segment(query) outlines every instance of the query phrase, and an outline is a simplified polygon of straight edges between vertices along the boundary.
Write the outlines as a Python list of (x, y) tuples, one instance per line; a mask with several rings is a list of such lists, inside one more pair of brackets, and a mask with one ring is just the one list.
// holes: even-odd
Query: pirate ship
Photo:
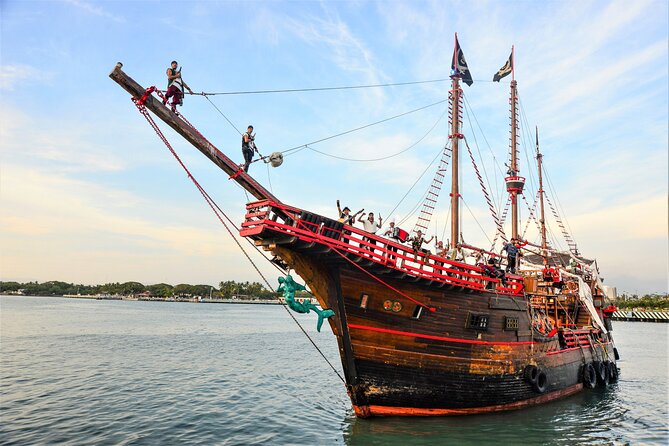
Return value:
[[(492, 275), (483, 264), (464, 261), (462, 253), (467, 251), (479, 257), (498, 258), (496, 252), (463, 244), (460, 235), (459, 158), (464, 147), (471, 153), (461, 129), (462, 93), (460, 82), (473, 82), (456, 37), (449, 96), (450, 133), (438, 168), (413, 231), (427, 229), (441, 185), (447, 183), (445, 170), (450, 160), (451, 171), (449, 255), (416, 252), (409, 246), (282, 202), (199, 133), (183, 116), (170, 110), (155, 95), (156, 87), (144, 88), (123, 72), (120, 62), (109, 76), (131, 94), (134, 102), (166, 144), (172, 149), (148, 111), (165, 122), (256, 198), (246, 205), (246, 215), (238, 233), (275, 256), (276, 261), (296, 272), (304, 280), (322, 307), (335, 311), (328, 321), (337, 339), (347, 390), (357, 417), (382, 416), (416, 416), (470, 414), (516, 409), (550, 401), (596, 386), (605, 386), (618, 378), (617, 354), (611, 334), (610, 309), (603, 308), (606, 296), (594, 262), (581, 257), (574, 243), (565, 253), (551, 248), (546, 236), (541, 158), (537, 138), (536, 157), (538, 162), (541, 244), (524, 243), (520, 250), (526, 254), (522, 267), (516, 274)], [(517, 84), (514, 78), (510, 84), (510, 107), (511, 127), (509, 172), (505, 182), (511, 208), (511, 239), (523, 240), (519, 230), (518, 199), (524, 190), (525, 179), (519, 175), (517, 156)], [(506, 240), (502, 220), (491, 207), (499, 237)], [(513, 53), (496, 78), (513, 73)]]

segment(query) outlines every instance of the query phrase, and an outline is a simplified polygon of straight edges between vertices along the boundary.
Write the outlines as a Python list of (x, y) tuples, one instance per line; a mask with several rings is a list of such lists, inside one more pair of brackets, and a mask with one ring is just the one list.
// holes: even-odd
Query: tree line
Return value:
[(149, 292), (151, 296), (164, 298), (173, 297), (187, 297), (196, 296), (218, 298), (224, 298), (228, 299), (237, 296), (250, 298), (271, 299), (276, 298), (276, 292), (267, 290), (262, 284), (256, 282), (221, 281), (218, 288), (203, 284), (198, 285), (182, 284), (172, 285), (164, 283), (145, 285), (139, 282), (109, 283), (98, 285), (89, 285), (69, 283), (59, 281), (37, 282), (30, 282), (24, 283), (8, 281), (0, 281), (0, 293), (21, 293), (27, 295), (55, 296), (70, 295), (90, 295), (107, 294), (128, 296)]
[(628, 309), (641, 308), (649, 310), (669, 310), (669, 299), (667, 294), (652, 294), (641, 296), (641, 297), (635, 294), (631, 295), (622, 294), (624, 295), (619, 296), (615, 303), (616, 306), (621, 309)]

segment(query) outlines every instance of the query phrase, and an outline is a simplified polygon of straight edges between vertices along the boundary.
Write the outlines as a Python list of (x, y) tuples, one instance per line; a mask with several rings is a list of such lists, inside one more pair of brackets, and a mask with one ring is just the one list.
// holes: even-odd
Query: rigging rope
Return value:
[(548, 204), (551, 209), (555, 219), (561, 229), (563, 235), (566, 241), (570, 251), (574, 253), (574, 254), (578, 254), (576, 244), (571, 237), (569, 233), (568, 233), (553, 204), (548, 197), (546, 193), (545, 197)]
[(533, 204), (530, 208), (529, 203), (526, 199), (524, 193), (522, 196), (525, 203), (529, 211), (529, 215), (524, 229), (522, 233), (521, 238), (525, 239), (527, 230), (529, 229), (530, 222), (534, 219), (537, 224), (540, 236), (541, 234), (541, 229), (540, 222), (536, 218), (534, 214), (536, 207), (538, 203), (539, 195), (538, 190), (535, 196)]
[(403, 113), (368, 124), (333, 135), (286, 149), (278, 151), (285, 154), (298, 150), (301, 150), (311, 145), (326, 141), (334, 138), (348, 134), (386, 122), (435, 106), (448, 101), (448, 99), (444, 99)]
[[(486, 200), (496, 226), (498, 232), (501, 236), (502, 240), (507, 241), (507, 238), (492, 201), (485, 185), (474, 158), (470, 147), (468, 144), (467, 138), (464, 138), (465, 144), (468, 150), (469, 155), (485, 197)], [(491, 240), (488, 238), (490, 242)]]
[(557, 194), (547, 170), (543, 169), (546, 175), (547, 182), (552, 195), (555, 197), (558, 206), (564, 217), (563, 217), (566, 224), (569, 229), (569, 233), (563, 227), (563, 231), (566, 235), (565, 236), (567, 243), (573, 245), (573, 249), (576, 255), (578, 251), (576, 242), (573, 239), (570, 234), (572, 231), (567, 219), (566, 214)]
[[(393, 209), (387, 214), (391, 217), (404, 200), (422, 178), (425, 174), (438, 158), (444, 148), (440, 148), (433, 159), (409, 189), (399, 201)], [(447, 141), (447, 143), (445, 147), (449, 146)], [(422, 203), (422, 197), (421, 200)], [(399, 222), (398, 225), (399, 227)]]
[(385, 160), (399, 155), (415, 147), (427, 137), (436, 127), (443, 118), (448, 111), (448, 109), (444, 109), (446, 110), (441, 114), (437, 120), (431, 127), (420, 139), (409, 146), (396, 153), (382, 157), (377, 158), (365, 159), (355, 159), (351, 158), (343, 157), (320, 151), (308, 145), (304, 147), (319, 154), (341, 160), (356, 162), (371, 162)]
[[(511, 196), (509, 195), (508, 197), (500, 219), (500, 224), (503, 226), (507, 217), (511, 202)], [(491, 251), (494, 251), (494, 249), (500, 233), (496, 232), (492, 242)]]
[[(471, 132), (474, 139), (474, 143), (477, 149), (488, 188), (492, 191), (493, 189), (490, 182), (480, 149), (474, 128), (471, 121), (471, 116), (473, 115), (484, 140), (488, 146), (488, 147), (492, 154), (492, 150), (478, 122), (474, 113), (465, 97), (465, 111)], [(493, 194), (493, 203), (498, 213), (501, 206), (501, 197), (498, 204)], [(493, 159), (496, 164), (501, 175), (504, 175), (496, 159), (493, 154)], [(497, 185), (496, 189), (499, 194), (499, 182), (495, 173), (495, 184)]]
[(256, 90), (240, 91), (218, 92), (210, 92), (190, 93), (190, 94), (199, 96), (234, 95), (257, 94), (287, 93), (300, 92), (330, 91), (339, 90), (346, 90), (372, 88), (400, 86), (423, 84), (451, 81), (450, 77), (439, 79), (414, 81), (391, 83), (347, 86), (323, 87), (306, 88), (286, 89), (274, 89)]
[(481, 230), (490, 243), (492, 244), (492, 243), (491, 239), (490, 239), (480, 223), (473, 213), (463, 197), (461, 197), (463, 203), (473, 218), (474, 219)]

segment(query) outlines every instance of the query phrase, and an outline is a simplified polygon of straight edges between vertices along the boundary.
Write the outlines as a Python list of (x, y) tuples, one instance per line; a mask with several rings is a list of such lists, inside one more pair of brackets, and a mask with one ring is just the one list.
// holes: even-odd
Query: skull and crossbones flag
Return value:
[(473, 85), (473, 80), (463, 53), (458, 42), (456, 33), (455, 40), (455, 48), (454, 50), (451, 68), (453, 74), (459, 74), (464, 82), (469, 86)]
[(501, 79), (509, 74), (513, 71), (513, 50), (508, 59), (502, 68), (500, 68), (498, 72), (494, 75), (493, 80), (495, 82), (499, 82), (500, 80)]

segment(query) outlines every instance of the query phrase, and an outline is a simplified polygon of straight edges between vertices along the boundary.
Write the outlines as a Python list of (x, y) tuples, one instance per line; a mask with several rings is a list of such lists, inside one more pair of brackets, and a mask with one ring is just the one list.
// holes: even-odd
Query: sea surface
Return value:
[[(0, 444), (133, 445), (461, 445), (586, 445), (593, 444), (668, 445), (668, 324), (614, 322), (615, 341), (622, 357), (620, 382), (607, 388), (590, 391), (538, 407), (498, 414), (439, 418), (393, 418), (360, 420), (354, 416), (342, 382), (281, 306), (84, 300), (46, 297), (0, 297)], [(315, 332), (316, 319), (314, 315), (295, 315), (324, 355), (342, 372), (334, 337), (326, 323), (322, 333)]]

